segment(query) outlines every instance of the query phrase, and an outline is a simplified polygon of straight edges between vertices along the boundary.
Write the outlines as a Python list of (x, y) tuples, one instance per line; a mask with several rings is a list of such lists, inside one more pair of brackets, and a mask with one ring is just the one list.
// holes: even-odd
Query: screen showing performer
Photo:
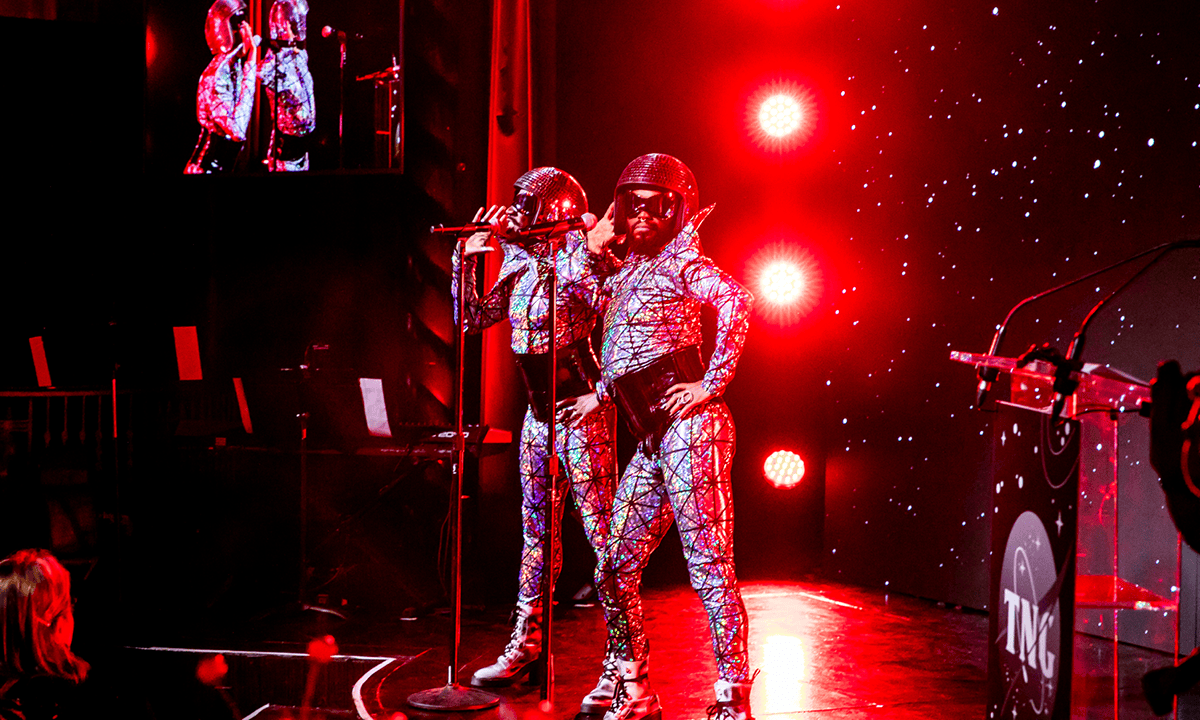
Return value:
[(201, 126), (201, 133), (192, 156), (184, 170), (186, 174), (230, 173), (246, 141), (254, 105), (258, 63), (257, 42), (246, 19), (246, 5), (240, 0), (216, 0), (208, 11), (204, 34), (213, 57), (201, 76), (197, 91), (197, 118)]
[[(605, 619), (616, 642), (620, 683), (607, 720), (658, 720), (663, 712), (649, 679), (649, 653), (639, 589), (643, 568), (674, 520), (682, 542), (691, 581), (707, 613), (718, 673), (715, 702), (708, 715), (719, 720), (747, 720), (750, 716), (750, 677), (747, 650), (747, 617), (736, 580), (733, 550), (733, 514), (730, 469), (735, 447), (734, 424), (721, 395), (733, 377), (748, 329), (752, 295), (703, 253), (697, 231), (711, 208), (700, 210), (695, 177), (681, 161), (668, 155), (652, 154), (636, 158), (621, 174), (616, 190), (615, 233), (623, 235), (628, 254), (620, 268), (604, 282), (600, 300), (604, 315), (602, 376), (597, 395), (580, 397), (566, 412), (574, 419), (586, 420), (600, 402), (612, 397), (641, 443), (618, 482), (603, 573)], [(701, 361), (701, 307), (717, 310), (715, 347), (706, 368)]]
[[(467, 332), (479, 332), (507, 317), (512, 327), (511, 345), (522, 371), (529, 399), (519, 442), (523, 540), (515, 623), (510, 641), (494, 664), (476, 671), (470, 683), (482, 687), (508, 685), (537, 668), (541, 650), (543, 574), (547, 566), (544, 540), (548, 499), (549, 369), (549, 274), (552, 264), (557, 274), (555, 346), (557, 353), (558, 398), (570, 398), (591, 392), (600, 375), (589, 339), (598, 317), (592, 307), (605, 260), (589, 252), (587, 237), (580, 231), (570, 232), (554, 245), (544, 239), (521, 240), (517, 232), (534, 224), (574, 218), (588, 212), (585, 191), (571, 175), (556, 168), (544, 167), (525, 172), (516, 182), (511, 207), (478, 211), (475, 222), (496, 223), (498, 230), (479, 232), (468, 238), (453, 259), (455, 278), (463, 261), (470, 279), (479, 253), (496, 250), (489, 242), (495, 237), (504, 256), (497, 281), (485, 297), (479, 298), (473, 282), (466, 282)], [(572, 425), (556, 420), (557, 454), (562, 467), (553, 521), (561, 522), (566, 493), (570, 492), (597, 560), (597, 591), (602, 595), (609, 589), (599, 582), (600, 560), (606, 546), (616, 469), (612, 438), (614, 415), (611, 405)], [(610, 643), (597, 686), (584, 698), (581, 708), (584, 713), (603, 713), (611, 704), (616, 682), (616, 668)], [(561, 548), (556, 547), (550, 566), (556, 578), (561, 566)]]
[(312, 76), (309, 70), (306, 44), (306, 19), (309, 7), (305, 0), (276, 0), (269, 11), (269, 24), (271, 48), (264, 58), (260, 70), (260, 78), (270, 104), (272, 130), (268, 148), (267, 165), (271, 172), (307, 171), (309, 167), (308, 142), (316, 124), (315, 99)]

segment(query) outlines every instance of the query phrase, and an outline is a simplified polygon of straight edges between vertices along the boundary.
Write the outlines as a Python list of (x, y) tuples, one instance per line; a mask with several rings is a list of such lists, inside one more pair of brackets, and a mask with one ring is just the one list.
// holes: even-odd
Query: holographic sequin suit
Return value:
[[(548, 353), (548, 245), (544, 242), (527, 248), (502, 242), (504, 260), (494, 287), (481, 301), (472, 282), (467, 283), (467, 332), (479, 332), (508, 316), (512, 326), (511, 348), (518, 354)], [(577, 427), (557, 424), (557, 451), (562, 464), (560, 479), (568, 483), (589, 541), (597, 557), (595, 576), (598, 592), (603, 593), (599, 576), (607, 540), (616, 468), (612, 434), (614, 414), (611, 409), (593, 413)], [(535, 419), (532, 409), (527, 407), (520, 440), (519, 461), (522, 490), (523, 547), (519, 578), (519, 603), (540, 606), (544, 554), (543, 541), (548, 488), (546, 476), (548, 425)], [(556, 320), (556, 348), (562, 348), (589, 337), (597, 319), (593, 307), (601, 262), (587, 251), (586, 238), (579, 232), (567, 234), (556, 257), (558, 288)], [(560, 523), (566, 493), (560, 488), (555, 521)], [(561, 548), (557, 549), (552, 565), (555, 578), (561, 567)], [(454, 277), (458, 278), (460, 254), (454, 253)], [(470, 279), (476, 255), (467, 258), (467, 272)], [(455, 307), (457, 312), (457, 283), (454, 284)]]
[(260, 78), (271, 105), (272, 117), (277, 119), (277, 129), (284, 137), (277, 137), (277, 132), (273, 128), (268, 155), (270, 171), (305, 171), (309, 169), (309, 159), (307, 151), (301, 148), (289, 153), (289, 138), (303, 138), (311, 133), (315, 128), (316, 121), (313, 79), (309, 70), (307, 50), (297, 47), (282, 47), (278, 53), (268, 52), (260, 68)]
[(240, 45), (230, 51), (215, 55), (200, 77), (197, 93), (197, 118), (203, 129), (191, 160), (185, 169), (185, 174), (202, 174), (232, 170), (232, 161), (246, 139), (254, 103), (256, 76), (255, 72), (245, 72)]
[(752, 295), (702, 253), (697, 230), (708, 209), (698, 214), (654, 256), (631, 253), (622, 267), (605, 282), (601, 296), (605, 321), (601, 382), (597, 390), (602, 397), (611, 396), (614, 378), (645, 368), (659, 358), (701, 342), (701, 307), (707, 305), (717, 309), (716, 345), (701, 383), (714, 397), (670, 423), (656, 448), (652, 439), (643, 441), (621, 477), (616, 492), (604, 575), (612, 605), (605, 605), (606, 619), (620, 658), (639, 661), (649, 656), (639, 586), (644, 565), (675, 519), (692, 582), (707, 613), (720, 679), (748, 683), (747, 618), (735, 575), (733, 551), (733, 517), (730, 466), (735, 447), (734, 424), (720, 395), (734, 375), (748, 327)]

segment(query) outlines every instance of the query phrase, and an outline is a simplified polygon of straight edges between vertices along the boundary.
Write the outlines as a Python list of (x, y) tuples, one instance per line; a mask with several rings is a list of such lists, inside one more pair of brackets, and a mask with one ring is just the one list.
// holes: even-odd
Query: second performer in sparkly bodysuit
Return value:
[(308, 140), (316, 125), (315, 101), (313, 79), (308, 67), (308, 55), (304, 45), (306, 41), (306, 19), (308, 8), (307, 0), (275, 0), (269, 14), (269, 26), (273, 49), (265, 56), (259, 72), (263, 87), (270, 103), (273, 122), (267, 160), (269, 170), (273, 172), (305, 171), (309, 169)]
[(185, 174), (231, 173), (235, 162), (245, 143), (253, 110), (257, 79), (258, 53), (249, 24), (245, 21), (246, 7), (242, 0), (216, 0), (209, 9), (206, 20), (205, 35), (213, 58), (202, 74), (197, 88), (197, 118), (201, 126), (201, 134), (191, 158), (185, 168)]
[[(603, 575), (606, 620), (617, 647), (620, 689), (606, 720), (660, 719), (662, 710), (649, 681), (649, 643), (645, 635), (639, 585), (646, 562), (673, 522), (677, 524), (692, 584), (706, 610), (719, 677), (710, 718), (745, 720), (750, 717), (747, 618), (735, 575), (733, 551), (733, 515), (730, 468), (735, 444), (734, 425), (721, 394), (733, 377), (747, 332), (752, 296), (703, 254), (697, 230), (710, 209), (699, 210), (696, 181), (687, 166), (671, 156), (656, 154), (639, 157), (623, 171), (616, 190), (616, 233), (625, 235), (629, 253), (622, 267), (606, 281), (600, 298), (605, 321), (601, 378), (597, 395), (580, 397), (569, 413), (585, 421), (600, 402), (612, 397), (641, 443), (618, 483)], [(701, 307), (717, 310), (715, 347), (706, 368), (701, 361)]]
[[(591, 391), (599, 375), (589, 339), (597, 319), (593, 305), (603, 261), (588, 251), (587, 239), (580, 231), (567, 234), (553, 259), (545, 239), (523, 244), (510, 238), (515, 230), (540, 222), (551, 222), (587, 212), (586, 196), (575, 179), (559, 169), (544, 167), (529, 171), (516, 180), (514, 201), (507, 212), (507, 230), (498, 234), (504, 257), (497, 281), (484, 298), (478, 298), (473, 281), (467, 283), (467, 332), (478, 332), (508, 317), (512, 327), (512, 349), (517, 355), (530, 397), (519, 444), (522, 497), (523, 548), (519, 576), (519, 593), (512, 638), (495, 663), (476, 672), (471, 681), (476, 686), (509, 685), (536, 667), (541, 651), (542, 585), (546, 564), (544, 542), (548, 494), (547, 453), (550, 410), (547, 406), (548, 298), (550, 262), (557, 270), (558, 284), (555, 346), (558, 354), (559, 398), (569, 398)], [(557, 421), (557, 452), (561, 462), (560, 480), (567, 486), (583, 521), (584, 531), (597, 557), (597, 590), (602, 595), (609, 589), (598, 582), (608, 533), (616, 466), (612, 436), (614, 417), (610, 407), (572, 426)], [(583, 701), (582, 712), (603, 712), (611, 703), (616, 677), (615, 661), (607, 651), (603, 673), (595, 689)], [(494, 249), (488, 246), (490, 233), (481, 231), (464, 242), (468, 277), (472, 275), (477, 253)], [(567, 488), (559, 488), (555, 522), (561, 521)], [(475, 221), (491, 221), (499, 216), (500, 208), (478, 214)], [(550, 563), (556, 577), (561, 565), (561, 549)], [(456, 278), (461, 260), (456, 251), (453, 264)]]

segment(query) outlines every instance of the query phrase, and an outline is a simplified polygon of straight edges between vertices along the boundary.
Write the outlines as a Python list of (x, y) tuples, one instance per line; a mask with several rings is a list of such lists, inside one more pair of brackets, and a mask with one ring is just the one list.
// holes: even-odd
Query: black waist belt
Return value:
[[(556, 355), (556, 394), (558, 401), (592, 392), (600, 374), (589, 340), (585, 337), (568, 346), (558, 349)], [(548, 422), (551, 416), (549, 404), (548, 353), (535, 354), (518, 354), (517, 358), (524, 379), (530, 405), (535, 418), (542, 422)]]
[(299, 136), (289, 135), (280, 131), (275, 135), (277, 146), (273, 149), (274, 157), (282, 161), (289, 161), (293, 162), (302, 159), (308, 151), (310, 135)]
[(699, 348), (694, 345), (657, 359), (645, 368), (620, 376), (613, 381), (613, 394), (633, 434), (641, 441), (651, 437), (659, 439), (673, 418), (663, 407), (666, 399), (666, 390), (677, 383), (694, 382), (703, 379), (705, 370), (702, 364)]
[(205, 173), (214, 173), (231, 172), (238, 156), (245, 144), (232, 140), (216, 132), (203, 128), (202, 133), (189, 164), (202, 168)]

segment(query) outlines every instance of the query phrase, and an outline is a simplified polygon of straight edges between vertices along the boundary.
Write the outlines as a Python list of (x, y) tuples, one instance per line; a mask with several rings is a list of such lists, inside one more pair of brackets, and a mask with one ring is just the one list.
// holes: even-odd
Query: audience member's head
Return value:
[(51, 676), (79, 682), (86, 677), (89, 665), (70, 650), (74, 632), (74, 621), (69, 573), (49, 551), (29, 549), (19, 551), (0, 561), (0, 678)]

